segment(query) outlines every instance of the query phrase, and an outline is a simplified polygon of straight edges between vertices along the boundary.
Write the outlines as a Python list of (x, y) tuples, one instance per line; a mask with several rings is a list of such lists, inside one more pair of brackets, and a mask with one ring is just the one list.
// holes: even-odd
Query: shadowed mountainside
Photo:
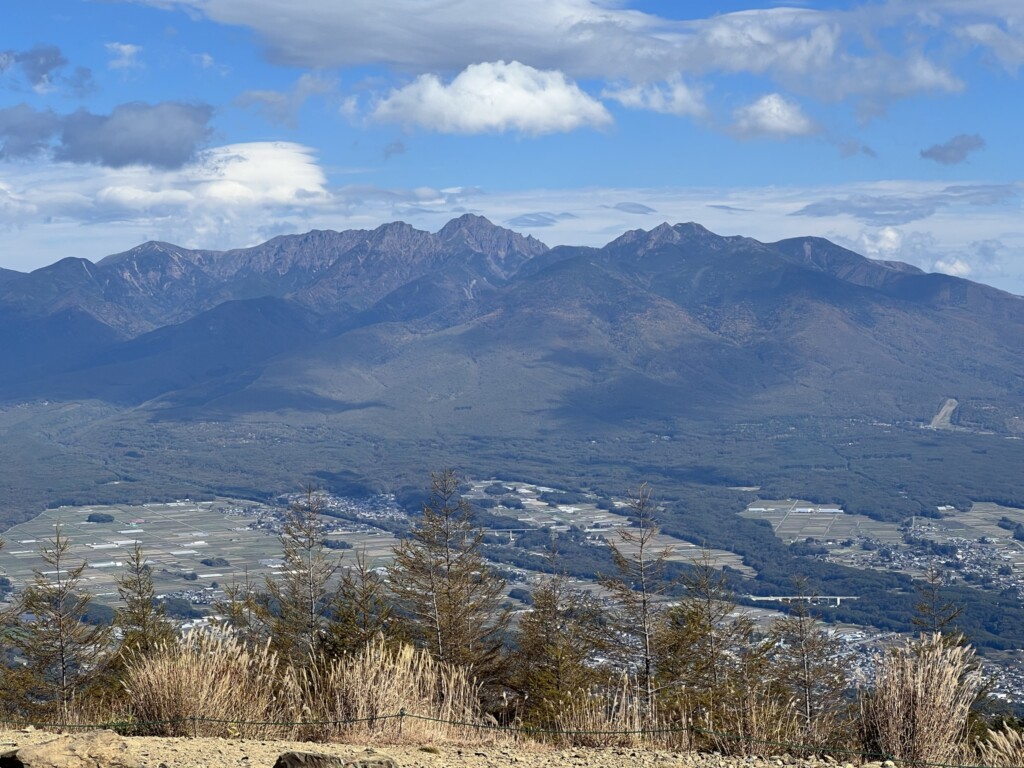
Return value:
[(70, 258), (27, 275), (7, 273), (0, 284), (0, 315), (5, 327), (0, 352), (11, 363), (0, 375), (0, 391), (8, 400), (85, 398), (157, 409), (173, 407), (180, 418), (201, 418), (215, 399), (217, 415), (262, 410), (277, 401), (330, 410), (358, 402), (380, 405), (373, 418), (384, 434), (419, 424), (428, 429), (533, 434), (554, 424), (589, 429), (641, 419), (678, 429), (677, 419), (744, 419), (783, 414), (926, 420), (946, 395), (985, 400), (1012, 427), (1024, 368), (1024, 300), (986, 286), (893, 263), (870, 260), (816, 237), (765, 244), (745, 237), (720, 237), (693, 223), (627, 232), (601, 249), (546, 246), (467, 214), (432, 234), (395, 222), (372, 231), (318, 232), (277, 238), (257, 247), (218, 253), (150, 242), (96, 263)]

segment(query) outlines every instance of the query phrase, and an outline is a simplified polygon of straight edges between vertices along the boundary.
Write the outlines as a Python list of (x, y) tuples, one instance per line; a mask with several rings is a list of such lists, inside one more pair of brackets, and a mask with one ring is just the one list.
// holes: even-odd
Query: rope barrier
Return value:
[(515, 726), (445, 719), (407, 712), (404, 708), (397, 713), (355, 718), (320, 720), (282, 721), (237, 720), (196, 716), (171, 719), (142, 721), (136, 720), (89, 724), (0, 719), (0, 725), (16, 728), (36, 728), (41, 730), (108, 729), (123, 731), (154, 726), (192, 724), (194, 729), (201, 723), (207, 723), (245, 727), (269, 727), (342, 726), (397, 719), (401, 731), (405, 718), (438, 723), (451, 726), (528, 735), (581, 736), (640, 736), (687, 732), (716, 738), (787, 749), (811, 754), (840, 755), (878, 760), (890, 760), (900, 765), (924, 768), (992, 768), (989, 766), (934, 762), (910, 759), (898, 759), (888, 754), (866, 752), (825, 745), (778, 741), (756, 738), (741, 734), (702, 728), (698, 726), (669, 726), (657, 728), (610, 730), (558, 729), (525, 726)]

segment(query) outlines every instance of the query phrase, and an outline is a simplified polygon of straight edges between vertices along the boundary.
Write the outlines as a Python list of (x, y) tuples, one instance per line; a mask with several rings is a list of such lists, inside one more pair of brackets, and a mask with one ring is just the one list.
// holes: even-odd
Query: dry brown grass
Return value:
[(294, 690), (289, 690), (289, 677), (280, 675), (278, 659), (266, 646), (251, 650), (234, 638), (193, 631), (177, 642), (165, 644), (149, 657), (133, 656), (128, 659), (123, 683), (128, 699), (128, 711), (135, 728), (140, 733), (169, 736), (210, 736), (260, 738), (288, 738), (294, 736), (294, 728), (279, 723), (289, 723), (294, 705)]
[[(772, 692), (760, 684), (755, 690), (734, 691), (719, 702), (714, 718), (707, 710), (697, 710), (693, 720), (693, 738), (697, 748), (714, 750), (723, 754), (748, 756), (768, 754), (779, 751), (781, 745), (791, 745), (802, 743), (801, 722), (792, 700)], [(792, 746), (787, 746), (785, 751), (792, 751)]]
[(1024, 765), (1024, 736), (1021, 732), (1004, 725), (1002, 729), (995, 731), (988, 731), (987, 737), (979, 746), (979, 754), (982, 764), (994, 768), (1019, 768)]
[(475, 743), (495, 740), (500, 734), (483, 720), (479, 707), (479, 687), (466, 670), (434, 661), (428, 652), (375, 640), (354, 656), (330, 660), (320, 658), (303, 670), (283, 666), (266, 645), (252, 651), (236, 639), (208, 633), (192, 633), (176, 643), (165, 645), (149, 658), (135, 657), (128, 659), (124, 683), (128, 701), (127, 718), (132, 732), (156, 735), (304, 739), (326, 741), (406, 743)]
[(568, 747), (650, 747), (684, 749), (689, 748), (689, 735), (682, 717), (661, 716), (656, 712), (645, 711), (646, 693), (638, 689), (636, 682), (624, 674), (617, 685), (611, 685), (598, 692), (580, 692), (549, 719), (556, 724), (551, 732), (534, 734), (538, 739)]
[[(484, 721), (479, 708), (479, 687), (466, 669), (435, 661), (427, 651), (406, 645), (397, 646), (378, 639), (371, 642), (357, 655), (334, 660), (320, 659), (296, 677), (303, 721), (318, 723), (303, 728), (303, 737), (319, 740), (401, 743), (475, 743), (494, 740), (499, 734)], [(392, 717), (404, 709), (405, 717)]]
[(982, 685), (981, 675), (973, 665), (973, 649), (947, 644), (939, 633), (906, 644), (877, 659), (876, 677), (873, 689), (861, 697), (861, 726), (862, 746), (866, 752), (877, 753), (908, 762), (951, 762), (962, 751), (970, 707)]

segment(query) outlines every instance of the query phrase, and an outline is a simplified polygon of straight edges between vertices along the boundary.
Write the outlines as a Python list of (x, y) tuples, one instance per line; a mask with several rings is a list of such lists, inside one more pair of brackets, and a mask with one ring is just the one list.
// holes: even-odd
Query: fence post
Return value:
[(403, 734), (403, 728), (406, 711), (404, 707), (401, 707), (398, 714), (399, 723), (398, 728), (398, 733), (400, 739)]
[(198, 739), (198, 720), (197, 716), (193, 714), (192, 718), (193, 732), (193, 737)]

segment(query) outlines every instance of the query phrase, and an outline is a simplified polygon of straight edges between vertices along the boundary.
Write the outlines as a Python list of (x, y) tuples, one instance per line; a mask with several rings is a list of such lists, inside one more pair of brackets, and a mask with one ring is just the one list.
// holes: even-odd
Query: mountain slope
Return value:
[(25, 276), (23, 273), (13, 270), (2, 268), (0, 268), (0, 284)]
[[(248, 403), (258, 391), (315, 393), (319, 404), (375, 403), (380, 410), (350, 414), (352, 428), (391, 434), (541, 434), (552, 428), (600, 430), (639, 427), (678, 432), (687, 423), (792, 416), (927, 420), (936, 404), (952, 393), (986, 402), (1012, 420), (1021, 386), (1024, 320), (1019, 298), (965, 281), (872, 262), (844, 250), (832, 259), (802, 259), (802, 247), (765, 245), (745, 238), (720, 238), (692, 224), (627, 234), (603, 249), (558, 249), (521, 264), (511, 280), (500, 275), (471, 292), (471, 260), (456, 261), (425, 251), (433, 270), (412, 278), (322, 339), (271, 360), (243, 391)], [(229, 410), (246, 410), (225, 392), (219, 404)], [(357, 282), (352, 292), (366, 298), (366, 285)], [(400, 229), (382, 237), (416, 237)], [(394, 277), (391, 264), (383, 260), (384, 275)]]
[[(35, 381), (40, 391), (55, 391), (49, 378), (81, 363), (89, 355), (125, 340), (190, 321), (232, 300), (286, 298), (340, 324), (416, 280), (434, 280), (447, 270), (447, 287), (453, 294), (481, 292), (505, 281), (528, 259), (547, 250), (542, 243), (499, 228), (482, 218), (467, 215), (448, 223), (438, 234), (422, 232), (400, 223), (385, 225), (373, 231), (321, 232), (279, 237), (259, 246), (220, 253), (186, 249), (167, 243), (149, 242), (96, 263), (71, 257), (28, 274), (5, 273), (0, 280), (0, 316), (5, 332), (0, 337), (0, 355), (13, 363), (0, 373), (0, 391), (18, 381), (13, 397), (22, 396), (25, 381)], [(420, 316), (434, 309), (401, 308), (415, 303), (415, 289), (407, 289), (405, 298), (400, 295), (377, 310), (378, 316)], [(106, 366), (119, 353), (111, 351), (96, 364)], [(441, 283), (435, 283), (423, 293), (430, 299)], [(123, 383), (116, 386), (119, 402), (127, 390)], [(234, 343), (229, 333), (222, 342), (227, 349)], [(63, 396), (74, 397), (74, 392), (62, 384)], [(146, 399), (141, 391), (131, 401)], [(101, 390), (88, 390), (101, 398)]]
[[(341, 233), (322, 231), (276, 239), (257, 247), (216, 254), (152, 242), (94, 264), (72, 258), (0, 285), (0, 311), (9, 331), (0, 345), (20, 365), (0, 378), (0, 390), (8, 399), (41, 396), (174, 406), (182, 418), (201, 418), (212, 391), (222, 412), (273, 411), (272, 403), (288, 401), (310, 412), (344, 410), (352, 403), (375, 403), (383, 410), (357, 428), (447, 430), (538, 434), (553, 427), (619, 429), (640, 425), (677, 431), (689, 420), (708, 421), (793, 416), (921, 420), (948, 395), (983, 402), (1007, 425), (1017, 414), (1024, 373), (1024, 299), (968, 281), (868, 259), (818, 238), (798, 238), (768, 245), (745, 237), (719, 237), (694, 222), (627, 232), (601, 249), (547, 246), (466, 214), (432, 235), (401, 223)], [(39, 355), (33, 360), (30, 339), (38, 339)]]

